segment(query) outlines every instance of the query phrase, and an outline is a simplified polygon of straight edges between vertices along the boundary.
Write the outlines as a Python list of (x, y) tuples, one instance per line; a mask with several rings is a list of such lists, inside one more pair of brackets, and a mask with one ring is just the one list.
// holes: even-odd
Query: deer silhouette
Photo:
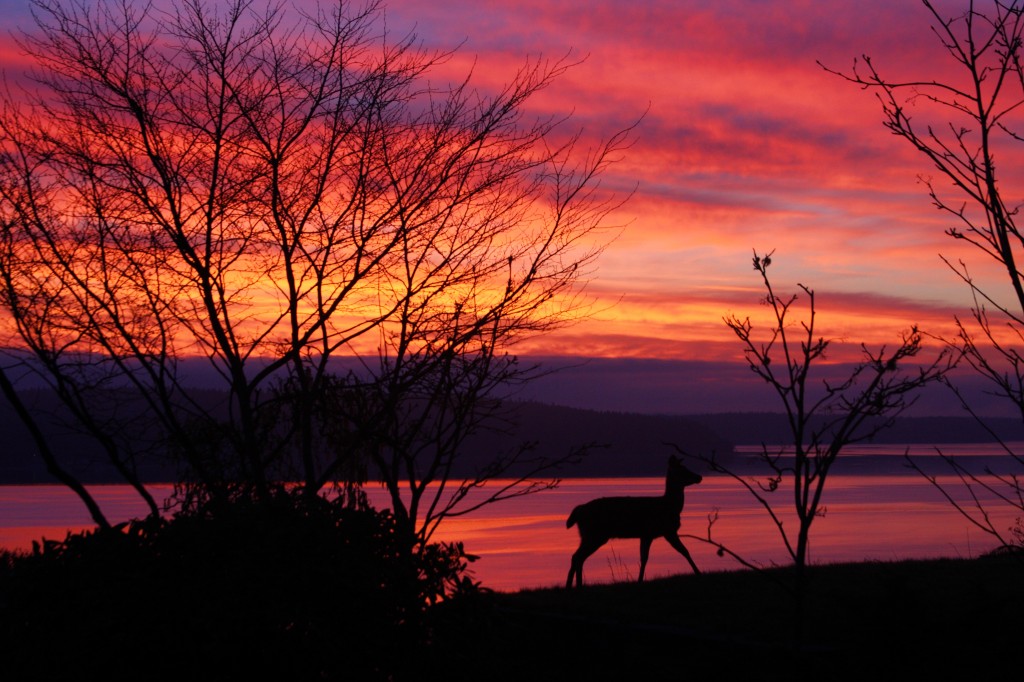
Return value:
[(643, 581), (651, 544), (655, 538), (662, 537), (674, 548), (687, 559), (696, 575), (700, 572), (688, 551), (678, 537), (685, 487), (700, 483), (703, 477), (685, 468), (675, 455), (669, 457), (664, 495), (657, 497), (610, 497), (598, 498), (574, 508), (567, 520), (566, 527), (578, 526), (580, 537), (579, 547), (573, 555), (566, 583), (567, 588), (572, 587), (574, 575), (577, 587), (583, 585), (583, 565), (586, 559), (611, 538), (640, 538), (640, 563), (639, 582)]

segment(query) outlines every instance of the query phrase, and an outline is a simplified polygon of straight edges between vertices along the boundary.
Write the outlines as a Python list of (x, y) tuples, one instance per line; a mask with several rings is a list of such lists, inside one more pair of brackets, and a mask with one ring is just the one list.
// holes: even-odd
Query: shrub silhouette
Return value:
[(166, 520), (134, 522), (108, 531), (70, 535), (62, 543), (46, 542), (30, 555), (6, 557), (0, 589), (5, 606), (2, 636), (10, 650), (6, 658), (20, 679), (71, 677), (81, 678), (202, 677), (238, 678), (258, 673), (282, 679), (390, 678), (408, 676), (421, 648), (431, 640), (428, 606), (452, 595), (465, 596), (477, 587), (463, 574), (469, 559), (459, 545), (435, 545), (416, 553), (391, 514), (278, 491), (264, 502), (241, 498), (219, 508), (199, 507)]

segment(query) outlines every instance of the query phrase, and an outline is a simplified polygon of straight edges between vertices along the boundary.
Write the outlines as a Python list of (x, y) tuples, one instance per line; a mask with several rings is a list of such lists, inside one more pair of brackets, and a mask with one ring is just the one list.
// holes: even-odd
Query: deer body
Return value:
[(574, 508), (566, 522), (567, 528), (577, 525), (580, 536), (580, 545), (573, 555), (565, 587), (571, 587), (575, 576), (576, 586), (582, 585), (582, 567), (586, 559), (612, 538), (640, 538), (640, 562), (639, 582), (643, 581), (650, 548), (654, 539), (661, 537), (686, 558), (695, 573), (700, 573), (688, 551), (678, 537), (680, 517), (684, 504), (684, 488), (699, 483), (703, 478), (687, 469), (673, 455), (669, 460), (665, 494), (659, 497), (608, 497), (596, 499)]

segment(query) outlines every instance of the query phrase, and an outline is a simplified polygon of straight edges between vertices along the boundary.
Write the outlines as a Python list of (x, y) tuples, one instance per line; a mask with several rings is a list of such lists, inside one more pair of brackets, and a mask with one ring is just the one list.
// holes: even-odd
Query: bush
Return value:
[(344, 503), (279, 491), (268, 500), (238, 499), (220, 507), (200, 506), (166, 520), (135, 521), (108, 532), (87, 532), (36, 547), (32, 554), (6, 557), (0, 564), (0, 591), (5, 664), (21, 678), (239, 678), (251, 676), (291, 679), (389, 678), (410, 676), (431, 640), (430, 605), (469, 597), (478, 587), (464, 575), (468, 559), (460, 545), (434, 545), (418, 552), (390, 513), (345, 507)]

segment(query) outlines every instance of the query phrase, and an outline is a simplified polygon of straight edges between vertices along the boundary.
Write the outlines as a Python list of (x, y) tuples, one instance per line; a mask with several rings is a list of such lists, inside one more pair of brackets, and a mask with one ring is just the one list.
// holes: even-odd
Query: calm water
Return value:
[[(814, 521), (811, 544), (812, 561), (819, 563), (855, 560), (977, 556), (993, 547), (992, 541), (962, 518), (923, 478), (902, 468), (895, 448), (857, 450), (864, 460), (849, 459), (848, 472), (864, 468), (895, 473), (835, 473), (826, 488), (827, 515)], [(468, 551), (481, 557), (473, 566), (474, 575), (490, 588), (507, 590), (563, 584), (570, 556), (579, 541), (576, 529), (565, 529), (565, 519), (574, 506), (595, 497), (611, 495), (660, 495), (664, 480), (652, 478), (626, 479), (569, 479), (557, 489), (493, 505), (469, 517), (446, 520), (436, 539), (462, 539)], [(719, 511), (713, 532), (716, 538), (750, 559), (768, 565), (787, 561), (778, 533), (762, 509), (735, 482), (719, 476), (706, 476), (702, 484), (688, 489), (680, 534), (706, 536), (710, 512)], [(35, 538), (63, 539), (68, 530), (90, 527), (89, 518), (79, 500), (63, 486), (0, 486), (0, 547), (28, 549)], [(638, 569), (638, 540), (613, 540), (591, 557), (584, 568), (588, 583), (635, 579)], [(98, 486), (90, 488), (112, 521), (124, 520), (145, 512), (128, 486)], [(660, 539), (652, 547), (647, 576), (655, 577), (690, 572), (686, 561)], [(702, 570), (730, 570), (738, 567), (732, 559), (717, 557), (709, 546), (694, 539), (683, 538)], [(992, 456), (991, 449), (958, 446), (961, 455)], [(773, 496), (781, 509), (790, 499), (782, 489)], [(170, 494), (170, 485), (153, 487), (158, 498)], [(1006, 528), (1013, 522), (1013, 515), (1007, 512), (1000, 522)], [(953, 486), (952, 476), (939, 479)], [(792, 517), (785, 524), (796, 527)]]

